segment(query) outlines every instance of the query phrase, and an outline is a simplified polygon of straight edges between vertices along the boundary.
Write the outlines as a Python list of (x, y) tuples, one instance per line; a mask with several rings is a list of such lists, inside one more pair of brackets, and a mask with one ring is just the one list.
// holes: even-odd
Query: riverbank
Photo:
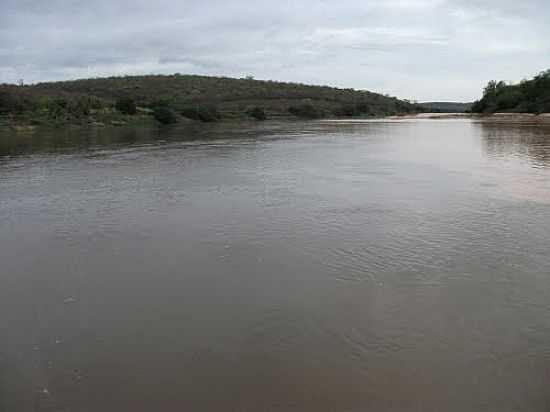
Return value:
[[(26, 115), (20, 116), (0, 116), (0, 130), (11, 130), (15, 132), (32, 132), (38, 129), (71, 129), (80, 127), (91, 128), (121, 127), (132, 128), (163, 126), (147, 109), (139, 109), (139, 113), (134, 115), (126, 115), (113, 111), (106, 111), (95, 113), (87, 117), (54, 119), (43, 116)], [(229, 125), (241, 122), (248, 122), (277, 121), (288, 122), (322, 120), (321, 118), (305, 118), (294, 116), (290, 114), (272, 113), (264, 119), (260, 120), (237, 113), (226, 113), (216, 121), (204, 121), (192, 119), (175, 113), (176, 121), (171, 124), (203, 126), (210, 124), (225, 124)], [(383, 119), (383, 116), (354, 116), (350, 117), (332, 117), (333, 120), (358, 119), (364, 120), (373, 119)]]
[(390, 119), (436, 119), (440, 120), (447, 119), (472, 119), (478, 121), (498, 123), (541, 124), (550, 124), (550, 113), (545, 113), (537, 115), (528, 113), (496, 113), (488, 115), (465, 113), (421, 113), (421, 114), (398, 116), (391, 116)]
[[(147, 117), (160, 123), (170, 124), (191, 119), (207, 123), (235, 119), (277, 120), (286, 117), (297, 119), (319, 119), (327, 117), (383, 116), (401, 113), (417, 113), (426, 111), (423, 107), (404, 100), (364, 90), (340, 89), (331, 87), (246, 79), (234, 79), (222, 77), (209, 77), (176, 74), (172, 75), (131, 76), (90, 79), (37, 84), (26, 86), (0, 85), (0, 124), (2, 115), (9, 120), (2, 123), (9, 126), (63, 126), (67, 124), (86, 124), (97, 125), (115, 122), (135, 123), (134, 116)], [(117, 118), (128, 114), (129, 118)]]
[(531, 124), (550, 124), (550, 113), (545, 113), (537, 115), (533, 114), (525, 113), (497, 113), (488, 116), (480, 115), (474, 115), (473, 118), (481, 121), (497, 123), (508, 123)]
[(0, 117), (0, 129), (7, 130), (12, 130), (16, 132), (30, 132), (40, 128), (62, 129), (72, 127), (93, 127), (100, 128), (110, 126), (122, 126), (139, 127), (152, 125), (156, 121), (147, 113), (139, 113), (135, 115), (125, 115), (114, 111), (97, 112), (92, 115), (76, 118), (53, 118), (46, 115), (38, 114), (26, 114), (15, 116), (5, 115)]
[[(91, 116), (78, 120), (65, 120), (49, 121), (38, 118), (11, 118), (6, 116), (0, 117), (0, 130), (11, 131), (18, 133), (32, 133), (39, 129), (72, 129), (81, 127), (90, 128), (103, 128), (122, 127), (133, 129), (156, 126), (160, 125), (152, 116), (145, 112), (134, 115), (124, 115), (114, 112)], [(419, 113), (380, 117), (367, 117), (363, 116), (320, 119), (329, 122), (351, 122), (397, 120), (434, 120), (467, 119), (486, 123), (515, 124), (550, 125), (550, 113), (536, 115), (527, 113), (497, 113), (489, 115), (483, 115), (467, 113)], [(225, 117), (215, 123), (226, 124), (253, 120), (240, 117)], [(179, 124), (195, 125), (200, 126), (203, 122), (190, 119), (181, 116), (177, 119)], [(268, 120), (291, 122), (300, 120), (292, 116), (274, 116)]]

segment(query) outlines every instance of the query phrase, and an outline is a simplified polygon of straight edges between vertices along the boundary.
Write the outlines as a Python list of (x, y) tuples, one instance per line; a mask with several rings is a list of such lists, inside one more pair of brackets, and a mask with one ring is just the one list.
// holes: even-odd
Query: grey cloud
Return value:
[(345, 0), (337, 2), (325, 0), (280, 1), (210, 0), (158, 0), (154, 2), (141, 0), (50, 0), (46, 2), (31, 0), (0, 0), (2, 7), (0, 18), (0, 82), (14, 82), (21, 78), (31, 82), (101, 75), (184, 72), (202, 74), (237, 76), (253, 74), (258, 78), (328, 84), (337, 86), (363, 88), (408, 98), (423, 100), (440, 99), (471, 100), (477, 97), (485, 82), (493, 78), (516, 80), (550, 67), (550, 49), (545, 40), (549, 37), (550, 4), (545, 0), (518, 1), (501, 0)]

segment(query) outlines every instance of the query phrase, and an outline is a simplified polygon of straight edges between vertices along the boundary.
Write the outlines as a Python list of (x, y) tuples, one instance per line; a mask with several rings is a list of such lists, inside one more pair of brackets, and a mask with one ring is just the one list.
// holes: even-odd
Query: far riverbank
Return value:
[(527, 113), (496, 113), (488, 115), (465, 113), (421, 113), (421, 114), (398, 116), (391, 116), (390, 119), (458, 119), (465, 118), (489, 122), (508, 123), (514, 123), (537, 124), (541, 123), (550, 124), (550, 113), (544, 113), (539, 115)]

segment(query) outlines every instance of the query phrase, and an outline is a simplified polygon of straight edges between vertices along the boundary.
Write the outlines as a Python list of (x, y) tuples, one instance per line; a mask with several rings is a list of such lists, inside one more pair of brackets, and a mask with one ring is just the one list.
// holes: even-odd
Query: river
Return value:
[(493, 124), (468, 119), (241, 123), (130, 130), (123, 128), (57, 130), (27, 134), (0, 132), (0, 411), (105, 411), (316, 411), (548, 411), (550, 405), (550, 129), (542, 126)]

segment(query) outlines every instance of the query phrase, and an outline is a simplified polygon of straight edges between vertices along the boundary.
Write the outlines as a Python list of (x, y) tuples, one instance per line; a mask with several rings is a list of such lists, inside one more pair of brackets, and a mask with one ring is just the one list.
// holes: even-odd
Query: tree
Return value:
[(167, 106), (162, 105), (154, 108), (153, 115), (155, 119), (161, 123), (166, 124), (173, 124), (177, 123), (177, 117), (175, 113), (171, 108)]
[(11, 93), (7, 91), (0, 91), (0, 114), (20, 111), (20, 103), (16, 97)]
[(68, 100), (64, 98), (54, 98), (49, 105), (49, 115), (55, 119), (63, 118), (67, 117)]
[(120, 112), (123, 114), (130, 115), (135, 115), (137, 112), (137, 108), (135, 103), (133, 99), (129, 97), (122, 97), (117, 100), (115, 104), (115, 108)]
[(247, 114), (257, 120), (262, 121), (267, 120), (267, 115), (264, 109), (257, 106), (247, 111)]
[(77, 117), (85, 117), (90, 115), (91, 111), (91, 100), (84, 98), (80, 98), (75, 101), (70, 102), (68, 106), (68, 110), (72, 116)]
[(523, 99), (523, 95), (520, 88), (513, 86), (508, 86), (497, 92), (497, 111), (508, 111), (516, 108), (520, 104)]
[(489, 97), (496, 96), (497, 87), (497, 83), (495, 80), (491, 80), (484, 89), (483, 94), (484, 97)]
[(195, 106), (188, 106), (182, 109), (181, 113), (183, 116), (193, 120), (198, 120), (204, 122), (215, 122), (221, 118), (220, 114), (215, 106), (205, 105), (197, 105)]
[(494, 113), (497, 109), (497, 95), (499, 91), (506, 87), (505, 82), (498, 82), (492, 79), (483, 90), (483, 96), (481, 100), (474, 103), (471, 111), (482, 113)]

